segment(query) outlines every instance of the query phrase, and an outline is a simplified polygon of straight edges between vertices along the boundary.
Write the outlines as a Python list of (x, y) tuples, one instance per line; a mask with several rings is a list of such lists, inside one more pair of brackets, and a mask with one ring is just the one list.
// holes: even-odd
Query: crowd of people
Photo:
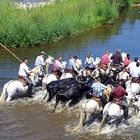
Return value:
[[(105, 67), (109, 67), (110, 65), (115, 66), (123, 67), (130, 75), (131, 76), (133, 81), (138, 82), (139, 82), (140, 74), (140, 65), (139, 61), (137, 57), (134, 58), (134, 60), (131, 60), (130, 54), (126, 54), (126, 55), (127, 56), (123, 57), (120, 49), (118, 49), (115, 53), (111, 55), (110, 51), (105, 51), (101, 58), (101, 65), (103, 65)], [(123, 97), (127, 95), (127, 94), (126, 90), (122, 87), (122, 83), (120, 80), (119, 83), (117, 87), (115, 87), (110, 97), (110, 101), (115, 101), (120, 102), (121, 106), (123, 106), (125, 111), (125, 118), (127, 118), (128, 114), (128, 108), (126, 102), (124, 102)], [(26, 65), (28, 65), (28, 59), (26, 58), (24, 58), (22, 63), (20, 65), (18, 76), (21, 77), (28, 83), (29, 87), (27, 92), (30, 94), (32, 91), (33, 86), (34, 86), (29, 77), (31, 72), (32, 72), (30, 68)], [(103, 107), (106, 103), (106, 102), (102, 95), (103, 95), (102, 91), (107, 87), (102, 83), (100, 78), (97, 78), (95, 82), (96, 83), (93, 83), (91, 87), (92, 95), (93, 96), (100, 99), (103, 104)], [(77, 67), (76, 62), (78, 58), (77, 56), (74, 56), (69, 59), (67, 67), (67, 71), (72, 72), (74, 76), (78, 75), (79, 70)], [(51, 68), (51, 72), (57, 72), (58, 76), (60, 77), (62, 74), (63, 65), (62, 64), (62, 56), (59, 56), (54, 62)], [(91, 71), (95, 70), (96, 68), (96, 64), (92, 53), (90, 52), (86, 58), (85, 61), (85, 69)], [(46, 53), (43, 51), (41, 51), (39, 55), (36, 58), (35, 62), (35, 66), (41, 66), (44, 71), (45, 67), (45, 57)]]

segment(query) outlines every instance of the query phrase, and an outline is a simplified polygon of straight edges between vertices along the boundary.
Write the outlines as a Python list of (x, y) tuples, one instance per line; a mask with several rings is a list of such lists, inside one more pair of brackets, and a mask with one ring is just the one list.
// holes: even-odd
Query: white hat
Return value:
[(40, 54), (44, 55), (47, 54), (43, 51), (42, 50)]

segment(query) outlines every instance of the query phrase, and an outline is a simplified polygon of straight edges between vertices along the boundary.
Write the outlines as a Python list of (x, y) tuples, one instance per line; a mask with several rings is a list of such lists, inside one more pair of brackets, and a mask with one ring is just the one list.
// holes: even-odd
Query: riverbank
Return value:
[(51, 5), (46, 5), (42, 7), (38, 7), (24, 10), (25, 9), (19, 9), (15, 7), (10, 1), (5, 2), (5, 1), (1, 2), (0, 13), (1, 20), (0, 23), (0, 42), (5, 45), (9, 47), (16, 47), (37, 46), (42, 45), (51, 42), (55, 42), (63, 38), (67, 38), (71, 37), (76, 36), (87, 30), (91, 30), (98, 26), (105, 24), (112, 24), (116, 18), (118, 18), (120, 11), (125, 10), (129, 6), (129, 2), (126, 0), (119, 0), (115, 1), (105, 0), (97, 0), (93, 1), (89, 0), (66, 0), (62, 1), (58, 1)]

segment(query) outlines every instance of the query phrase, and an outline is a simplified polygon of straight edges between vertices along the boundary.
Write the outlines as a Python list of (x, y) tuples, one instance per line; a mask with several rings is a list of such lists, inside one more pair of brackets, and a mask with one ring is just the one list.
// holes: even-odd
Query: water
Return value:
[[(110, 139), (119, 140), (123, 139), (134, 140), (139, 138), (139, 120), (135, 121), (134, 125), (128, 128), (124, 127), (119, 129), (113, 133), (107, 133), (100, 135), (96, 135), (93, 127), (92, 131), (82, 131), (76, 134), (71, 134), (67, 132), (65, 128), (69, 126), (74, 126), (78, 123), (79, 119), (78, 117), (79, 111), (78, 107), (72, 108), (62, 113), (54, 114), (51, 113), (52, 109), (51, 105), (47, 105), (44, 103), (40, 103), (40, 101), (24, 100), (25, 101), (18, 100), (20, 101), (15, 101), (10, 104), (0, 105), (0, 140), (50, 140), (48, 139), (57, 140), (59, 139), (64, 140), (89, 140), (93, 139), (96, 140), (103, 139), (101, 140)], [(68, 60), (70, 56), (76, 55), (84, 61), (89, 51), (93, 53), (94, 57), (101, 57), (105, 50), (109, 50), (112, 52), (116, 51), (119, 47), (123, 52), (129, 52), (132, 58), (136, 56), (140, 58), (140, 49), (139, 45), (140, 35), (140, 8), (135, 8), (121, 15), (119, 19), (117, 19), (113, 25), (108, 25), (100, 27), (92, 31), (88, 31), (87, 33), (83, 33), (81, 36), (69, 39), (66, 39), (58, 43), (52, 44), (45, 46), (33, 48), (9, 49), (14, 53), (20, 58), (29, 57), (29, 66), (33, 67), (36, 56), (43, 50), (48, 54), (56, 58), (59, 56), (63, 56), (64, 60)], [(17, 77), (18, 68), (20, 63), (12, 56), (1, 47), (0, 48), (0, 92), (4, 84), (11, 79), (16, 79)]]

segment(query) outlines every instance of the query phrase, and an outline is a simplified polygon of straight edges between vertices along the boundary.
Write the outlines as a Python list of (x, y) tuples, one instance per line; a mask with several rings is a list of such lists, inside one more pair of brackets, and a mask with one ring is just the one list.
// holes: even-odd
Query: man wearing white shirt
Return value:
[(76, 60), (78, 59), (77, 56), (74, 56), (69, 60), (68, 65), (68, 69), (72, 71), (76, 77), (77, 73), (78, 75), (78, 70), (76, 66)]
[(35, 66), (40, 66), (44, 67), (45, 66), (45, 62), (44, 58), (46, 53), (43, 51), (41, 51), (40, 55), (36, 57), (35, 64)]
[(18, 73), (18, 76), (23, 78), (28, 84), (28, 88), (27, 93), (31, 94), (32, 92), (33, 85), (31, 79), (30, 81), (29, 76), (31, 72), (30, 68), (27, 66), (28, 62), (27, 58), (24, 58), (22, 63), (20, 65)]
[(136, 64), (135, 68), (132, 69), (130, 74), (132, 78), (133, 81), (135, 81), (139, 82), (140, 78), (140, 63), (138, 62), (136, 62)]
[(128, 72), (129, 70), (130, 75), (132, 75), (132, 70), (134, 73), (136, 66), (137, 61), (138, 63), (138, 58), (136, 56), (134, 59), (134, 61), (132, 61), (127, 67)]
[(85, 61), (86, 67), (88, 69), (91, 71), (93, 71), (95, 68), (94, 61), (92, 53), (89, 53), (88, 56)]

